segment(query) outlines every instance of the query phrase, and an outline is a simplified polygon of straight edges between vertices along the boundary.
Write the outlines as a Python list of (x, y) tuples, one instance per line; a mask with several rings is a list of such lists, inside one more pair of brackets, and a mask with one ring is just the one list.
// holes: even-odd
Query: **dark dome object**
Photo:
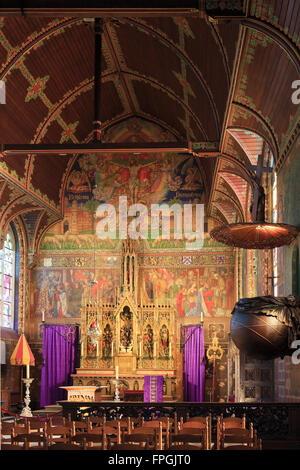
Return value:
[(231, 333), (232, 339), (239, 350), (243, 351), (257, 359), (268, 360), (291, 354), (294, 350), (290, 348), (291, 343), (300, 336), (300, 299), (294, 296), (282, 297), (265, 296), (263, 297), (246, 298), (238, 300), (232, 312), (231, 327)]

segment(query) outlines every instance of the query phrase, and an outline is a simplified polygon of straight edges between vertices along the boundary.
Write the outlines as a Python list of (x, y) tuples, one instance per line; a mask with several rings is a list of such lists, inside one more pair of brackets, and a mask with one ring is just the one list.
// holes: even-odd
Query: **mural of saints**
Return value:
[(146, 269), (143, 272), (143, 277), (141, 285), (141, 294), (144, 301), (160, 304), (172, 303), (177, 310), (179, 317), (200, 317), (202, 312), (204, 316), (211, 317), (229, 315), (234, 305), (235, 300), (234, 285), (234, 274), (232, 266), (221, 267), (217, 266), (202, 267), (183, 269), (162, 268)]

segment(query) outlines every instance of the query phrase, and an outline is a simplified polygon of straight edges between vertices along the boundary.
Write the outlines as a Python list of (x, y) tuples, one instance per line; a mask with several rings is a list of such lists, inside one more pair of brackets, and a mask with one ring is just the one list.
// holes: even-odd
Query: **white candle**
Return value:
[(200, 316), (200, 320), (202, 324), (203, 322), (203, 312), (201, 312)]
[(45, 322), (45, 313), (43, 309), (42, 314), (42, 322)]
[(141, 358), (142, 354), (142, 344), (140, 341), (139, 346), (139, 355)]
[(112, 351), (111, 354), (113, 358), (114, 352), (114, 343), (112, 343)]
[(156, 357), (156, 342), (154, 342), (154, 357)]
[(116, 366), (115, 372), (116, 378), (117, 381), (119, 378), (119, 366)]
[(82, 339), (81, 346), (81, 354), (83, 357), (84, 353), (84, 342)]
[(30, 365), (28, 365), (30, 364), (26, 365), (26, 378), (29, 379), (30, 377)]
[(171, 357), (171, 340), (169, 343), (169, 357)]

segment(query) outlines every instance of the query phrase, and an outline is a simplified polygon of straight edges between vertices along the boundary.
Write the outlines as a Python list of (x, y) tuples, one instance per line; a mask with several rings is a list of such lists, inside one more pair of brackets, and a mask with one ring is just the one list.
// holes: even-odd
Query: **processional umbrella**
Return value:
[(10, 361), (11, 365), (26, 366), (26, 378), (21, 379), (25, 385), (26, 389), (25, 400), (24, 398), (25, 406), (21, 412), (21, 416), (30, 417), (32, 416), (31, 410), (29, 406), (30, 402), (30, 385), (34, 379), (30, 377), (30, 365), (33, 366), (35, 365), (35, 359), (28, 343), (24, 334), (22, 333), (14, 350), (11, 356)]
[(11, 364), (20, 366), (25, 365), (26, 367), (26, 374), (27, 378), (31, 378), (29, 376), (29, 365), (34, 366), (35, 364), (35, 359), (28, 343), (24, 334), (22, 333), (14, 350), (11, 356), (10, 361)]
[(262, 171), (272, 172), (271, 168), (262, 167), (262, 155), (259, 155), (257, 166), (252, 166), (251, 169), (257, 169), (256, 175), (250, 177), (254, 181), (253, 200), (250, 210), (253, 222), (237, 223), (219, 226), (210, 231), (210, 236), (216, 240), (224, 244), (235, 247), (249, 249), (271, 249), (285, 245), (289, 245), (297, 236), (299, 232), (298, 228), (294, 226), (282, 223), (272, 223), (265, 221), (265, 196), (264, 189), (260, 182)]

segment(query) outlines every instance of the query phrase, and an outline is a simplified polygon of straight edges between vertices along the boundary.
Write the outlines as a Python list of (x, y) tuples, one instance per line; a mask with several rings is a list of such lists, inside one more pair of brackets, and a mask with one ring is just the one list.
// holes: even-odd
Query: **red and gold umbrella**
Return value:
[(224, 244), (240, 248), (253, 249), (271, 249), (285, 245), (289, 245), (297, 236), (299, 232), (299, 228), (287, 224), (262, 222), (253, 223), (247, 222), (249, 223), (239, 223), (219, 226), (210, 231), (210, 236), (216, 240)]
[(13, 365), (20, 365), (18, 366), (26, 365), (26, 375), (28, 379), (29, 377), (29, 365), (34, 366), (35, 364), (35, 359), (27, 341), (24, 334), (22, 333), (14, 350), (12, 354), (10, 359), (10, 363)]

